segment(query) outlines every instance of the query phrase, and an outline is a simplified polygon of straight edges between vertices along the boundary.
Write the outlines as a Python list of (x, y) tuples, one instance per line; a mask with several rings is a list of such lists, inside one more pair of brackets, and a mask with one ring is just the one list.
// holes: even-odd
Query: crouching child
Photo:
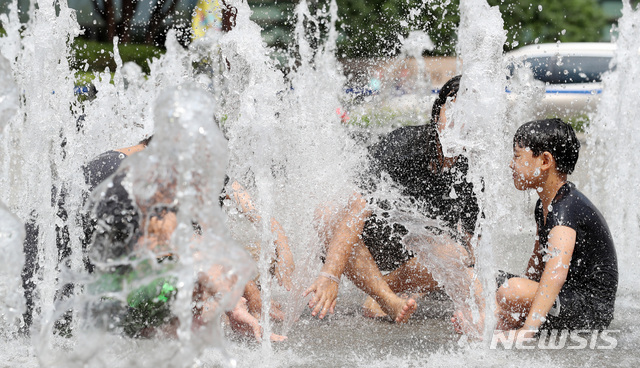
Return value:
[(580, 144), (572, 127), (558, 118), (527, 122), (517, 130), (513, 142), (514, 155), (510, 167), (513, 172), (514, 185), (519, 190), (535, 189), (539, 196), (535, 209), (537, 235), (534, 250), (523, 278), (503, 273), (499, 276), (497, 295), (497, 329), (519, 329), (527, 332), (517, 334), (530, 337), (540, 330), (601, 330), (608, 327), (613, 318), (618, 279), (617, 258), (612, 237), (604, 217), (585, 195), (580, 192), (573, 183), (567, 181), (567, 176), (572, 173), (579, 155)]

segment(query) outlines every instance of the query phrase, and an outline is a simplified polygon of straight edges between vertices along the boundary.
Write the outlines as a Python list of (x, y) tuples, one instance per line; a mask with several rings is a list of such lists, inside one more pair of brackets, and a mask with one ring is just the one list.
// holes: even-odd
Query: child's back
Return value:
[(572, 173), (579, 156), (580, 143), (572, 127), (559, 119), (546, 119), (526, 123), (518, 128), (513, 139), (514, 156), (510, 165), (515, 187), (520, 190), (535, 190), (540, 198), (535, 211), (538, 237), (524, 277), (509, 276), (508, 284), (501, 282), (496, 294), (498, 327), (502, 329), (521, 329), (529, 335), (540, 329), (564, 329), (575, 330), (607, 328), (613, 318), (613, 314), (618, 281), (617, 258), (611, 234), (603, 217), (593, 204), (566, 179)]
[[(537, 204), (535, 213), (541, 250), (546, 252), (549, 232), (556, 226), (566, 226), (576, 230), (576, 241), (566, 280), (560, 292), (560, 299), (578, 304), (568, 308), (580, 315), (560, 313), (566, 318), (556, 319), (551, 314), (548, 319), (554, 328), (566, 328), (570, 329), (585, 328), (606, 328), (613, 318), (614, 305), (618, 282), (617, 258), (611, 234), (604, 218), (595, 206), (572, 183), (568, 182), (560, 188), (551, 204), (545, 224), (541, 200)], [(570, 295), (570, 298), (562, 298)]]

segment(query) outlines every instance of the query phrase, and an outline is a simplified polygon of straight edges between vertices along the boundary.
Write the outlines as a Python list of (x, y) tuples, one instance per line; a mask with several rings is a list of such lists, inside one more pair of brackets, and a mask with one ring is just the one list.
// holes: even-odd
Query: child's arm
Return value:
[(234, 199), (236, 203), (240, 205), (242, 213), (246, 215), (249, 220), (254, 223), (260, 222), (261, 218), (257, 212), (250, 195), (242, 185), (236, 181), (234, 181), (231, 186), (232, 186)]
[(309, 288), (304, 291), (303, 298), (311, 293), (315, 294), (308, 303), (309, 307), (313, 308), (312, 313), (313, 316), (319, 315), (322, 319), (328, 312), (333, 313), (335, 308), (339, 285), (339, 280), (346, 268), (350, 258), (354, 255), (354, 246), (360, 241), (366, 219), (372, 214), (367, 208), (366, 200), (359, 194), (355, 193), (348, 206), (348, 211), (336, 226), (335, 232), (330, 242), (327, 247), (326, 259), (322, 268), (320, 275)]
[(541, 275), (543, 271), (543, 265), (544, 265), (542, 257), (542, 253), (540, 248), (540, 244), (538, 238), (538, 230), (536, 233), (536, 239), (533, 253), (528, 263), (526, 271), (524, 277), (528, 279), (536, 281), (539, 280)]
[(535, 331), (542, 325), (549, 311), (552, 307), (560, 291), (566, 280), (573, 251), (575, 246), (576, 236), (575, 230), (565, 226), (556, 226), (549, 232), (548, 251), (548, 257), (550, 257), (545, 266), (534, 298), (526, 320), (522, 329)]
[[(290, 250), (285, 232), (281, 225), (276, 219), (271, 218), (271, 231), (276, 237), (274, 242), (276, 247), (276, 277), (281, 285), (288, 290), (292, 289), (292, 282), (291, 277), (295, 267), (292, 254)], [(253, 203), (249, 194), (243, 186), (235, 180), (232, 184), (233, 193), (235, 201), (239, 204), (243, 212), (252, 223), (258, 223), (262, 220)]]
[(287, 291), (291, 291), (293, 284), (291, 279), (295, 266), (292, 253), (288, 244), (288, 240), (282, 227), (278, 221), (272, 218), (271, 225), (271, 230), (276, 236), (275, 244), (276, 246), (276, 260), (275, 275), (281, 285), (285, 287)]

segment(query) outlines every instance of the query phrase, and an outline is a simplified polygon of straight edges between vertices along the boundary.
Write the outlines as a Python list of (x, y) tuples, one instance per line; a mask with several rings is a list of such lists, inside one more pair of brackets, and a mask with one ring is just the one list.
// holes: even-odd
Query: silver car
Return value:
[(521, 68), (526, 68), (532, 71), (535, 83), (544, 85), (545, 95), (538, 105), (538, 113), (540, 117), (553, 116), (569, 119), (584, 117), (595, 109), (602, 90), (602, 75), (611, 69), (611, 63), (616, 47), (613, 43), (554, 43), (525, 46), (507, 54), (507, 60), (512, 77)]

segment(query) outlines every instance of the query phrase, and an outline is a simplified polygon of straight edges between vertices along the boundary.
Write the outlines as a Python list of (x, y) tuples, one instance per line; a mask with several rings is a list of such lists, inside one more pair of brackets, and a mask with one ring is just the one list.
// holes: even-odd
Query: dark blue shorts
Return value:
[[(595, 300), (591, 300), (583, 295), (567, 287), (563, 287), (560, 292), (547, 316), (545, 321), (539, 330), (601, 330), (607, 328), (612, 319), (613, 313), (613, 309), (604, 307)], [(496, 279), (497, 289), (501, 286), (508, 280), (514, 277), (523, 277), (503, 271), (499, 271)]]

